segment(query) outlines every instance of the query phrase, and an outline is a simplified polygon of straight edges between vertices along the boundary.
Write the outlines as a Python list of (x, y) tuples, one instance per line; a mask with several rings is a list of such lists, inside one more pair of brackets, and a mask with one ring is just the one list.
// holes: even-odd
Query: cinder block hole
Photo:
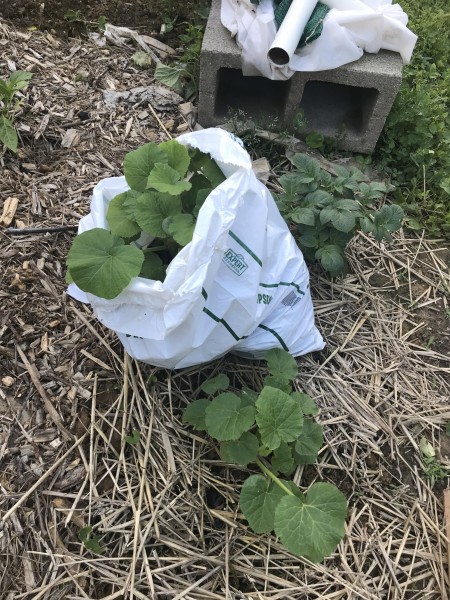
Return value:
[(283, 120), (286, 103), (290, 88), (290, 81), (273, 81), (263, 77), (255, 76), (244, 76), (240, 70), (228, 68), (220, 68), (217, 74), (216, 96), (215, 103), (215, 117), (220, 118), (228, 117), (230, 111), (242, 110), (248, 115), (259, 120), (258, 126), (270, 125), (270, 121), (276, 118)]
[(300, 105), (303, 110), (307, 129), (328, 135), (347, 132), (361, 133), (366, 131), (379, 93), (376, 88), (364, 88), (320, 81), (310, 81), (306, 83)]

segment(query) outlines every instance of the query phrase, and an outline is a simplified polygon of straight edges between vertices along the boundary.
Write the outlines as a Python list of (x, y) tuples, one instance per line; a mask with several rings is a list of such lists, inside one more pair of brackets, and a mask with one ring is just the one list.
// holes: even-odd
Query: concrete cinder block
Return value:
[(263, 127), (275, 119), (290, 131), (294, 132), (296, 117), (301, 109), (307, 123), (302, 133), (317, 132), (335, 140), (340, 149), (370, 154), (374, 149), (402, 81), (402, 59), (397, 53), (382, 51), (376, 55), (365, 53), (361, 59), (333, 70), (314, 72), (297, 72), (289, 81), (274, 81), (261, 77), (244, 77), (242, 73), (240, 51), (227, 29), (220, 22), (220, 0), (213, 0), (210, 14), (205, 32), (200, 58), (199, 123), (205, 127), (220, 125), (225, 122), (230, 111), (242, 110)]

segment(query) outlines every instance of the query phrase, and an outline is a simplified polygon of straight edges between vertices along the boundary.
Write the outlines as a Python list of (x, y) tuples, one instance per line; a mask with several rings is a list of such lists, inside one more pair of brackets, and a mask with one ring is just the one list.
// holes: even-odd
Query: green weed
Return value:
[(387, 122), (376, 152), (377, 165), (390, 174), (397, 188), (395, 198), (415, 220), (418, 226), (425, 226), (430, 233), (439, 236), (450, 236), (450, 46), (448, 42), (449, 13), (447, 0), (437, 0), (432, 3), (424, 3), (419, 0), (402, 0), (402, 7), (409, 16), (409, 27), (419, 36), (411, 63), (404, 68), (404, 81)]
[(20, 106), (20, 101), (17, 97), (18, 93), (27, 87), (32, 76), (31, 72), (25, 71), (14, 71), (8, 79), (0, 79), (0, 140), (6, 148), (16, 152), (18, 144), (18, 139), (17, 132), (14, 126), (14, 122), (17, 111)]

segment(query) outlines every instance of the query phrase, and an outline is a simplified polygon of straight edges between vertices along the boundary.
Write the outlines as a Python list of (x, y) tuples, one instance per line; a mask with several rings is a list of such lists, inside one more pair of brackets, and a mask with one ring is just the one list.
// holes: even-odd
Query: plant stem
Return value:
[(282, 481), (273, 473), (265, 466), (259, 458), (257, 458), (256, 463), (264, 473), (272, 479), (286, 494), (290, 495), (294, 495), (292, 491), (284, 485)]

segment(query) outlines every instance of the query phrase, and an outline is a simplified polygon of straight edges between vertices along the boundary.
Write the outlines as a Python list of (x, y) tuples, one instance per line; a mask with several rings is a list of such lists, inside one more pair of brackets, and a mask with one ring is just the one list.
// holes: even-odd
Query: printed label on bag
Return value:
[(228, 249), (225, 253), (222, 260), (226, 265), (229, 268), (236, 274), (240, 277), (242, 274), (248, 267), (242, 255), (238, 254), (231, 249)]
[(269, 305), (272, 300), (272, 296), (267, 294), (258, 294), (257, 304), (262, 304)]
[(282, 304), (289, 307), (293, 308), (301, 299), (295, 292), (296, 291), (292, 291), (282, 300)]

